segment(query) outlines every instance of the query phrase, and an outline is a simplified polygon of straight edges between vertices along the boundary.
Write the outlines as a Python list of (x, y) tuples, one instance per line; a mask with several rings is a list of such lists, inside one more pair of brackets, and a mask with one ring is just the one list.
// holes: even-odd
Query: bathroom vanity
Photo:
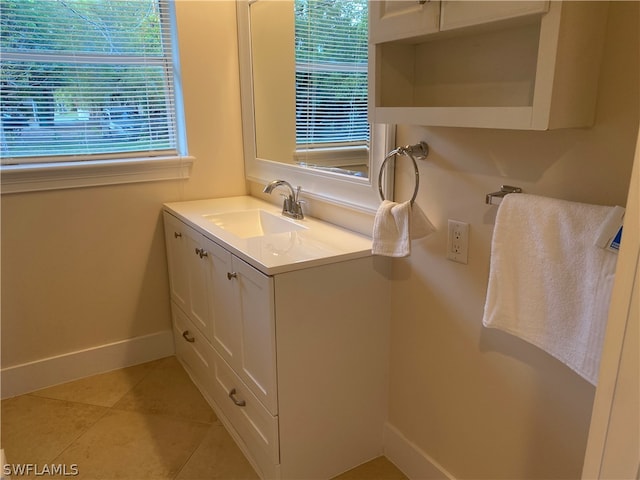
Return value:
[(327, 479), (382, 454), (382, 431), (386, 416), (389, 296), (387, 259), (371, 256), (371, 239), (311, 218), (294, 220), (283, 217), (277, 207), (250, 196), (165, 204), (163, 213), (170, 277), (172, 316), (177, 356), (215, 412), (263, 478), (304, 479)]

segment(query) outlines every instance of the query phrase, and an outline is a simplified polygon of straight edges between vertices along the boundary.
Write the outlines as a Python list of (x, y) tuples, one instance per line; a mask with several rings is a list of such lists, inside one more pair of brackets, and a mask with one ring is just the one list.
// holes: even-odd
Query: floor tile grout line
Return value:
[[(51, 461), (53, 464), (65, 452), (75, 443), (81, 438), (85, 435), (101, 420), (109, 413), (109, 407), (100, 407), (104, 409), (102, 413), (92, 424), (88, 426), (65, 446)], [(67, 402), (72, 403), (80, 404), (82, 403), (74, 402)], [(81, 404), (84, 405), (88, 405), (89, 404)]]
[[(172, 478), (172, 480), (176, 480), (180, 475), (183, 470), (189, 462), (196, 452), (204, 442), (206, 438), (209, 431), (207, 431), (200, 441), (195, 447), (185, 460)], [(209, 430), (214, 426), (210, 425)]]
[[(4, 401), (26, 395), (39, 398), (46, 398), (52, 400), (65, 401), (78, 404), (107, 408), (113, 408), (118, 403), (154, 371), (158, 368), (162, 360), (173, 356), (169, 356), (147, 362), (145, 362), (138, 364), (119, 368), (84, 377), (48, 387), (47, 387), (3, 400)], [(152, 367), (137, 381), (128, 389), (111, 405), (98, 405), (89, 402), (74, 400), (62, 399), (39, 393), (37, 393), (50, 388), (61, 386), (97, 376), (128, 369), (129, 368), (157, 362), (157, 364)]]
[(217, 424), (217, 419), (211, 422), (200, 421), (174, 415), (163, 413), (159, 413), (137, 409), (129, 409), (121, 408), (114, 406), (112, 407), (108, 407), (108, 409), (118, 412), (124, 412), (135, 413), (143, 415), (147, 415), (151, 416), (189, 423), (195, 424), (203, 426), (212, 426)]
[(73, 400), (63, 399), (42, 395), (36, 395), (34, 391), (30, 393), (28, 393), (12, 398), (28, 397), (58, 402), (91, 407), (100, 408), (107, 410), (111, 408), (110, 406), (100, 405), (95, 405), (97, 404)]

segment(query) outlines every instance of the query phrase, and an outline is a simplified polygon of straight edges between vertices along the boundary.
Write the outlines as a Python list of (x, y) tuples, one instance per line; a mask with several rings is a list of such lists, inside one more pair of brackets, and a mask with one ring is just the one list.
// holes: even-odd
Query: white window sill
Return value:
[(184, 179), (189, 178), (192, 165), (195, 159), (189, 156), (183, 157), (158, 157), (112, 160), (103, 160), (38, 164), (10, 165), (3, 166), (0, 170), (1, 190), (2, 194), (109, 185), (128, 183)]

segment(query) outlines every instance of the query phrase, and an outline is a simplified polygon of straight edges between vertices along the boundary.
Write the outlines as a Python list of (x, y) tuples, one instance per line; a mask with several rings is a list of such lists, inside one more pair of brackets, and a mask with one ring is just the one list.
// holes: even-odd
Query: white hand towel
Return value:
[(483, 322), (485, 327), (497, 328), (517, 336), (539, 347), (564, 363), (592, 384), (596, 383), (617, 255), (593, 245), (600, 228), (613, 207), (591, 205), (524, 194), (512, 194), (505, 197), (498, 210), (492, 242), (490, 273)]
[(410, 237), (409, 228), (411, 207), (409, 202), (397, 203), (386, 200), (383, 200), (376, 213), (374, 220), (372, 252), (374, 254), (395, 257), (404, 257), (410, 255)]
[(395, 257), (404, 257), (410, 255), (411, 249), (411, 240), (425, 237), (435, 231), (434, 227), (420, 208), (416, 205), (412, 206), (410, 202), (396, 203), (384, 199), (377, 211), (374, 221), (372, 253), (374, 254)]

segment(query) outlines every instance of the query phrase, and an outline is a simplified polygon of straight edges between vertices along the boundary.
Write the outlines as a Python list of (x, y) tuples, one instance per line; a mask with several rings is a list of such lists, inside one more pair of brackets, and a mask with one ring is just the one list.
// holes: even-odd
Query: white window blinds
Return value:
[(367, 0), (295, 0), (296, 103), (296, 142), (299, 148), (328, 147), (338, 147), (348, 145), (367, 145), (369, 140), (369, 126), (367, 118), (367, 64), (368, 60), (367, 45), (368, 41)]
[(2, 164), (31, 163), (137, 156), (177, 155), (177, 132), (169, 2), (161, 0), (2, 0), (0, 16), (1, 79), (0, 92)]

